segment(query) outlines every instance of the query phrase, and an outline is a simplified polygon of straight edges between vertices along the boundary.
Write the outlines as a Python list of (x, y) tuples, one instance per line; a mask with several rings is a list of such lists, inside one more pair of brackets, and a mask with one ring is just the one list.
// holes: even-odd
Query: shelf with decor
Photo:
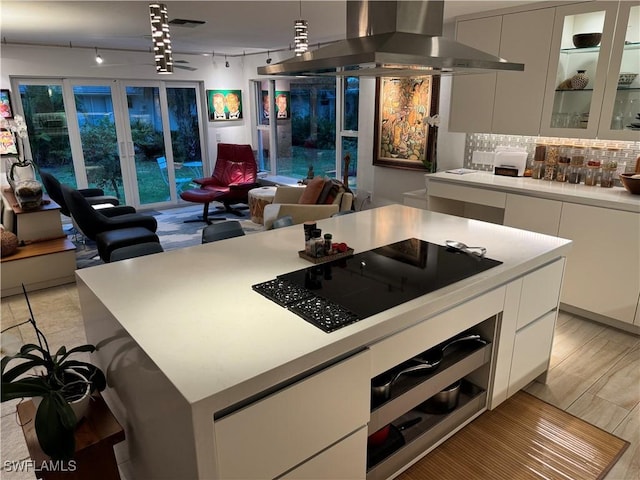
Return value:
[(5, 229), (16, 234), (19, 246), (16, 252), (1, 259), (1, 293), (2, 297), (18, 294), (22, 292), (21, 285), (24, 284), (30, 291), (74, 282), (76, 265), (75, 252), (75, 245), (67, 239), (62, 229), (60, 206), (44, 195), (41, 207), (30, 210), (21, 209), (11, 188), (6, 187), (0, 192), (4, 209), (3, 220)]

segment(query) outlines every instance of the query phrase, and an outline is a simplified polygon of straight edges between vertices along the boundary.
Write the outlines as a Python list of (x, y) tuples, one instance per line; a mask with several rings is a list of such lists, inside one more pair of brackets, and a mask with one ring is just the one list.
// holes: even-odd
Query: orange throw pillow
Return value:
[(323, 177), (318, 176), (309, 181), (304, 191), (299, 199), (299, 204), (316, 204), (321, 193), (324, 187), (325, 181)]

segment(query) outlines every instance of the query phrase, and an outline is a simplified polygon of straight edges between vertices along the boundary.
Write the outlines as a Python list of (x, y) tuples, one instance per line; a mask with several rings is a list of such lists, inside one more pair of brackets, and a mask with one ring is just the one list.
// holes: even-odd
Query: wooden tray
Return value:
[(311, 257), (303, 250), (298, 251), (298, 255), (302, 258), (315, 264), (319, 264), (328, 262), (342, 258), (348, 257), (354, 254), (354, 248), (348, 248), (346, 252), (338, 253), (326, 256), (318, 257)]

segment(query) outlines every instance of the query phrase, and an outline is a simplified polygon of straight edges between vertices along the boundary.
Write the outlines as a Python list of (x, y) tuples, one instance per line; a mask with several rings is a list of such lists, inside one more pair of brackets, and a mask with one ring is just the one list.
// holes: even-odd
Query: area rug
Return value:
[[(203, 222), (184, 223), (184, 220), (194, 219), (202, 214), (202, 205), (191, 205), (186, 207), (175, 208), (161, 211), (141, 212), (155, 216), (158, 223), (157, 235), (164, 250), (168, 251), (201, 244), (202, 230), (207, 224)], [(76, 261), (78, 269), (85, 268), (103, 263), (98, 256), (95, 242), (91, 241), (76, 233), (70, 233), (68, 237), (76, 246)], [(211, 206), (211, 215), (224, 220), (239, 220), (246, 234), (263, 231), (264, 227), (251, 221), (248, 209), (238, 210), (244, 215), (240, 216), (222, 211), (215, 212), (216, 203)]]
[(519, 392), (495, 409), (484, 413), (422, 459), (396, 478), (400, 480), (459, 480), (463, 479), (492, 480), (561, 480), (589, 480), (602, 479), (628, 447), (629, 443), (599, 428), (589, 424), (525, 392)]

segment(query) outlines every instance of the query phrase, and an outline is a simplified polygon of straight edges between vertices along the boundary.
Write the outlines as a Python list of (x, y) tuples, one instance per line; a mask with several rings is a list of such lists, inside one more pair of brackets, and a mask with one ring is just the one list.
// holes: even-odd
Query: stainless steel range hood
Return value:
[(499, 70), (514, 71), (524, 71), (524, 65), (506, 60), (442, 37), (444, 0), (408, 1), (347, 0), (347, 39), (272, 65), (258, 67), (258, 74), (289, 76), (408, 76), (483, 73)]

